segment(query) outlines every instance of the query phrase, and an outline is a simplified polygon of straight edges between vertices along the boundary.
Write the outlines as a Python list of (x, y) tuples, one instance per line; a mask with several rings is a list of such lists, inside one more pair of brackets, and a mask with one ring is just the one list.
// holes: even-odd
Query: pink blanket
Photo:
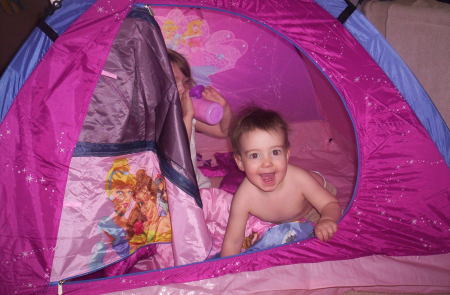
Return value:
[[(220, 252), (228, 220), (231, 202), (233, 195), (223, 190), (216, 188), (209, 189), (201, 189), (201, 195), (203, 203), (203, 209), (205, 221), (208, 229), (212, 237), (213, 245), (209, 257), (211, 258)], [(245, 237), (251, 239), (252, 235), (256, 233), (258, 236), (262, 236), (266, 230), (274, 225), (271, 223), (262, 221), (251, 215), (246, 225)]]

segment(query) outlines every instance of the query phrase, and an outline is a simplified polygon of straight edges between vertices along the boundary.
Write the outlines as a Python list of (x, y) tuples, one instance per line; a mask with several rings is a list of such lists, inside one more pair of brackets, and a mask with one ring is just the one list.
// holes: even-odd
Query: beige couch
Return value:
[(448, 126), (450, 126), (450, 4), (432, 0), (405, 0), (383, 1), (375, 0), (373, 1), (365, 1), (362, 6), (362, 11), (400, 55), (421, 83), (442, 115)]

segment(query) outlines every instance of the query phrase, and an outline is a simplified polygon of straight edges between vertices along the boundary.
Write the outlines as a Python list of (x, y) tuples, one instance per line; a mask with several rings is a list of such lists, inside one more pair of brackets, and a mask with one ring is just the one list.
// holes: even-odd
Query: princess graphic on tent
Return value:
[(127, 159), (117, 159), (113, 162), (112, 166), (107, 175), (106, 184), (106, 192), (109, 199), (112, 203), (114, 208), (114, 214), (112, 215), (103, 217), (98, 223), (98, 227), (103, 234), (107, 237), (106, 241), (101, 241), (95, 244), (92, 250), (92, 256), (90, 264), (90, 269), (95, 269), (103, 265), (103, 260), (110, 246), (119, 257), (124, 258), (130, 254), (129, 233), (129, 224), (128, 219), (135, 206), (134, 193), (134, 188), (136, 184), (136, 179), (135, 175), (131, 174)]
[(158, 216), (159, 217), (158, 224), (158, 229), (157, 234), (155, 238), (155, 242), (167, 242), (171, 241), (172, 236), (170, 216), (169, 210), (168, 199), (165, 180), (161, 174), (157, 174), (154, 181), (156, 194), (156, 200)]
[(198, 50), (202, 50), (204, 42), (208, 37), (209, 33), (209, 28), (207, 23), (202, 19), (192, 15), (188, 16), (184, 16), (180, 9), (173, 9), (168, 15), (167, 17), (162, 20), (161, 29), (162, 32), (166, 41), (167, 46), (175, 50), (179, 50), (183, 47), (183, 51)]
[(190, 48), (201, 47), (203, 46), (202, 37), (202, 26), (203, 20), (199, 19), (198, 19), (188, 22), (186, 30), (183, 34), (182, 38), (185, 44)]
[[(125, 257), (137, 250), (139, 247), (156, 242), (170, 242), (172, 237), (171, 233), (170, 218), (167, 201), (164, 178), (159, 174), (156, 178), (154, 182), (144, 169), (137, 170), (136, 174), (131, 174), (127, 158), (121, 158), (114, 161), (111, 168), (108, 173), (106, 181), (106, 192), (114, 207), (114, 215), (103, 217), (98, 224), (99, 229), (107, 237), (106, 241), (97, 242), (92, 251), (91, 269), (94, 269), (103, 263), (104, 258), (110, 245), (113, 251), (121, 258)], [(165, 211), (158, 208), (157, 202), (160, 208), (166, 208)]]
[(178, 26), (172, 20), (168, 20), (162, 25), (161, 29), (164, 35), (166, 36), (167, 40), (167, 46), (171, 48), (178, 48), (179, 44), (182, 40), (182, 36), (177, 32), (178, 30)]
[(134, 188), (134, 199), (136, 204), (131, 213), (128, 222), (130, 240), (131, 252), (133, 252), (141, 246), (146, 244), (149, 236), (153, 238), (156, 232), (156, 223), (158, 219), (155, 200), (154, 196), (151, 192), (152, 180), (142, 168), (136, 172), (136, 184)]
[(156, 185), (156, 192), (157, 202), (158, 214), (160, 217), (169, 216), (168, 200), (165, 181), (162, 175), (158, 174), (154, 182)]
[(133, 227), (134, 232), (130, 239), (130, 243), (132, 246), (132, 252), (141, 246), (151, 243), (158, 242), (171, 242), (171, 232), (170, 217), (168, 209), (167, 194), (165, 188), (165, 179), (158, 173), (154, 180), (146, 174), (145, 170), (141, 169), (136, 172), (137, 181), (135, 189), (135, 194), (136, 206), (131, 215), (129, 222)]
[(189, 61), (192, 67), (193, 76), (198, 83), (207, 85), (211, 84), (209, 76), (234, 68), (237, 61), (245, 54), (248, 49), (248, 44), (244, 40), (235, 38), (235, 34), (229, 30), (218, 30), (210, 33), (210, 28), (207, 20), (195, 15), (185, 15), (179, 8), (174, 8), (168, 12), (167, 16), (155, 16), (160, 25), (165, 41), (167, 47), (180, 53)]

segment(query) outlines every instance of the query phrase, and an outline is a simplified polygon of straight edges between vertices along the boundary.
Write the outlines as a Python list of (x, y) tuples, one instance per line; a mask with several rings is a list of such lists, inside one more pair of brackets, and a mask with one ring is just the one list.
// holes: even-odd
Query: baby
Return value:
[(320, 214), (320, 218), (316, 224), (314, 230), (316, 237), (323, 241), (329, 240), (337, 230), (337, 221), (341, 215), (341, 210), (336, 198), (321, 186), (314, 176), (304, 169), (288, 164), (290, 154), (287, 125), (277, 112), (256, 108), (247, 110), (236, 122), (230, 134), (235, 160), (240, 170), (244, 171), (246, 176), (233, 198), (227, 227), (221, 252), (222, 257), (240, 253), (247, 221), (250, 213), (262, 220), (278, 224), (287, 222), (296, 221), (305, 217), (315, 210)]

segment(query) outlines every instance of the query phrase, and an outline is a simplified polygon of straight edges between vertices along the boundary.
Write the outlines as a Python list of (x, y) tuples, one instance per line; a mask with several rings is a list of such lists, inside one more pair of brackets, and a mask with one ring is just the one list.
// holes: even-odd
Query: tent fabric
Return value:
[[(132, 9), (123, 22), (115, 38), (103, 69), (102, 74), (96, 86), (80, 132), (69, 172), (53, 266), (51, 280), (56, 281), (97, 270), (127, 256), (134, 251), (128, 248), (128, 241), (112, 232), (119, 230), (108, 212), (117, 211), (119, 197), (110, 201), (104, 197), (105, 193), (104, 185), (98, 185), (99, 179), (103, 181), (106, 177), (108, 185), (112, 185), (113, 173), (126, 171), (127, 175), (136, 175), (136, 182), (139, 181), (136, 167), (141, 167), (155, 182), (159, 175), (165, 175), (169, 198), (168, 203), (172, 228), (154, 229), (154, 237), (138, 242), (143, 237), (135, 232), (132, 239), (135, 248), (152, 243), (172, 243), (174, 260), (176, 265), (205, 259), (211, 247), (209, 237), (201, 233), (204, 223), (198, 224), (198, 220), (202, 220), (201, 201), (196, 205), (192, 197), (186, 197), (193, 202), (183, 201), (184, 194), (169, 183), (173, 183), (183, 190), (198, 198), (198, 189), (194, 186), (195, 178), (189, 150), (185, 148), (187, 141), (185, 128), (178, 114), (180, 106), (170, 66), (161, 34), (155, 21), (145, 9)], [(114, 235), (113, 249), (116, 255), (108, 255), (108, 237)], [(121, 169), (110, 171), (116, 162), (127, 160)], [(166, 213), (165, 218), (161, 217), (155, 223), (160, 224), (169, 217)], [(78, 221), (78, 230), (72, 228), (73, 219)], [(98, 226), (103, 229), (96, 234), (91, 231)], [(84, 237), (85, 242), (77, 242), (75, 248), (72, 241), (76, 241)], [(160, 167), (157, 155), (164, 160)], [(171, 264), (162, 264), (166, 266), (173, 266), (173, 259)], [(123, 239), (122, 247), (117, 244)], [(88, 206), (90, 210), (80, 210)], [(165, 234), (172, 238), (163, 238)], [(188, 247), (191, 243), (196, 247)], [(67, 257), (74, 257), (73, 261)], [(151, 203), (150, 199), (144, 201)]]
[[(208, 9), (202, 9), (167, 6), (153, 6), (155, 17), (159, 24), (168, 46), (172, 49), (184, 54), (192, 67), (193, 77), (197, 83), (214, 86), (229, 100), (231, 109), (237, 110), (250, 103), (258, 104), (264, 107), (269, 107), (281, 112), (288, 121), (311, 120), (323, 118), (318, 101), (310, 98), (316, 95), (311, 86), (311, 82), (307, 74), (307, 70), (294, 47), (272, 32), (251, 21), (247, 21), (231, 15), (226, 17), (220, 11)], [(298, 108), (288, 108), (294, 102), (298, 104)], [(298, 93), (302, 93), (303, 99), (299, 99)], [(296, 77), (306, 77), (300, 80)]]
[[(200, 280), (185, 280), (183, 276), (191, 270), (197, 273), (195, 265), (182, 267), (176, 270), (171, 270), (169, 279), (172, 283), (157, 283), (153, 281), (154, 273), (143, 273), (101, 280), (95, 280), (74, 284), (68, 283), (62, 286), (65, 294), (165, 294), (179, 294), (190, 293), (203, 295), (210, 294), (313, 294), (344, 294), (352, 291), (386, 293), (390, 294), (395, 293), (431, 294), (448, 293), (449, 286), (448, 277), (448, 254), (424, 256), (394, 256), (374, 255), (346, 260), (328, 261), (312, 263), (291, 264), (244, 272), (236, 272), (225, 275), (218, 274), (211, 278), (206, 277)], [(49, 292), (56, 292), (56, 286), (49, 289)]]
[[(450, 145), (450, 132), (439, 113), (433, 105), (428, 103), (430, 98), (415, 77), (391, 47), (364, 16), (355, 10), (344, 25), (363, 46), (387, 74), (414, 110), (425, 127), (429, 132), (444, 157), (450, 166), (450, 153), (447, 149)], [(14, 58), (0, 80), (0, 92), (4, 98), (2, 106), (1, 119), (4, 117), (17, 92), (29, 74), (51, 43), (41, 30), (37, 29), (32, 34), (29, 40)], [(56, 16), (52, 15), (46, 20), (58, 33), (62, 33), (75, 17), (82, 13), (93, 2), (83, 1), (82, 3), (66, 0), (63, 7)], [(344, 10), (347, 4), (343, 1), (326, 2), (318, 0), (318, 4), (336, 17)], [(28, 54), (27, 44), (33, 44), (33, 55)], [(41, 46), (36, 46), (36, 42), (44, 42), (42, 52), (35, 49)], [(27, 70), (19, 70), (26, 64)], [(33, 41), (34, 38), (40, 41)], [(35, 55), (40, 52), (39, 56)]]
[[(448, 167), (450, 165), (450, 131), (446, 123), (437, 109), (431, 100), (428, 94), (408, 67), (387, 41), (380, 35), (375, 27), (365, 18), (361, 12), (355, 11), (344, 24), (349, 31), (360, 43), (383, 70), (394, 84), (398, 90), (408, 103), (430, 135), (445, 159)], [(317, 0), (318, 4), (334, 16), (337, 17), (347, 4), (343, 1), (335, 1), (332, 3), (322, 0)]]
[[(64, 293), (94, 294), (112, 292), (134, 292), (139, 288), (181, 283), (194, 286), (202, 280), (226, 287), (228, 278), (236, 279), (271, 271), (301, 273), (306, 271), (317, 277), (313, 269), (337, 273), (352, 269), (359, 271), (353, 284), (357, 286), (383, 284), (382, 276), (377, 275), (375, 280), (366, 280), (364, 269), (354, 267), (361, 261), (372, 266), (378, 262), (392, 269), (414, 262), (414, 258), (390, 258), (397, 255), (417, 257), (421, 286), (436, 286), (449, 290), (443, 275), (448, 273), (448, 265), (440, 263), (449, 258), (449, 192), (450, 174), (445, 160), (410, 106), (375, 61), (342, 25), (313, 1), (286, 1), (222, 2), (203, 0), (202, 8), (229, 13), (253, 21), (287, 40), (318, 67), (337, 92), (352, 121), (357, 143), (358, 163), (357, 179), (352, 200), (334, 238), (327, 244), (314, 239), (285, 245), (254, 253), (193, 263), (177, 267), (89, 281), (70, 281), (63, 284)], [(22, 87), (0, 127), (0, 163), (4, 168), (1, 172), (1, 223), (7, 225), (0, 236), (1, 254), (0, 275), (2, 293), (54, 293), (57, 287), (53, 277), (63, 280), (68, 278), (53, 273), (52, 265), (54, 258), (71, 161), (94, 92), (116, 35), (132, 5), (132, 1), (98, 1), (72, 25), (56, 41)], [(186, 214), (182, 207), (199, 208), (174, 177), (169, 184), (172, 197), (182, 196), (173, 216)], [(169, 171), (181, 176), (186, 170), (174, 164), (180, 161), (168, 161)], [(159, 5), (195, 5), (194, 1), (158, 1)], [(268, 280), (262, 292), (277, 288), (283, 281)], [(411, 276), (398, 277), (398, 285), (411, 287)], [(165, 141), (156, 141), (157, 146), (174, 139), (170, 134), (161, 133)], [(169, 124), (174, 124), (180, 114), (174, 110)], [(307, 285), (308, 289), (320, 287), (334, 287), (329, 284)], [(431, 269), (437, 269), (435, 277), (424, 274)], [(347, 288), (335, 280), (336, 288)], [(385, 285), (395, 286), (396, 278)], [(170, 158), (171, 153), (161, 149)]]
[[(73, 26), (58, 38), (21, 89), (0, 128), (2, 136), (1, 151), (1, 160), (3, 168), (1, 190), (2, 206), (1, 223), (7, 225), (2, 231), (1, 242), (2, 253), (10, 253), (5, 256), (1, 271), (2, 293), (6, 294), (26, 290), (30, 293), (42, 292), (49, 278), (61, 212), (63, 197), (69, 164), (78, 135), (88, 104), (88, 99), (93, 90), (107, 55), (112, 40), (118, 29), (120, 22), (114, 21), (107, 25), (112, 20), (107, 18), (97, 18), (98, 30), (92, 30), (87, 22), (79, 21), (77, 26)], [(127, 5), (122, 2), (110, 6), (118, 15), (126, 13)], [(83, 79), (75, 72), (67, 69), (84, 69)]]
[[(0, 97), (2, 97), (2, 102), (0, 112), (0, 122), (3, 120), (19, 90), (40, 60), (41, 60), (53, 42), (50, 39), (41, 29), (37, 28), (29, 35), (26, 43), (20, 48), (0, 78)], [(93, 0), (83, 1), (64, 0), (64, 8), (46, 18), (45, 21), (57, 34), (62, 34), (74, 20), (82, 14), (86, 9), (92, 5)]]

